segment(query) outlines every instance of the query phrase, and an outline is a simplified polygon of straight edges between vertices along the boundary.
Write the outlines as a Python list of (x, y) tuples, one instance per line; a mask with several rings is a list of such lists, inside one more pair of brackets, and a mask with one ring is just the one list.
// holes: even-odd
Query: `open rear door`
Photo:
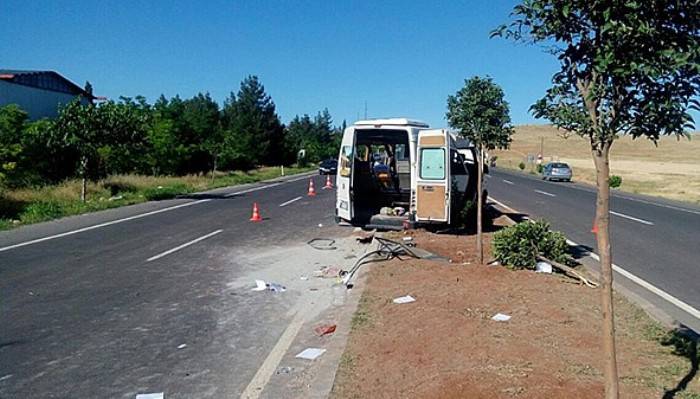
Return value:
[(440, 222), (449, 223), (451, 190), (449, 185), (450, 179), (449, 138), (447, 129), (431, 129), (429, 130), (421, 130), (418, 135), (416, 181), (416, 220), (420, 222)]
[(351, 221), (353, 216), (352, 195), (352, 176), (354, 157), (354, 141), (355, 133), (354, 128), (346, 128), (343, 134), (338, 161), (337, 176), (336, 181), (337, 193), (336, 208), (337, 216), (347, 221)]

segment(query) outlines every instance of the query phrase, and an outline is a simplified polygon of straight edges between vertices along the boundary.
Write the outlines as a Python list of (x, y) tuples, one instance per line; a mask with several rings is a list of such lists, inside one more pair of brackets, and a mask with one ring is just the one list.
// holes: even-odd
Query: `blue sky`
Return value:
[(327, 106), (337, 123), (346, 118), (350, 123), (363, 114), (366, 100), (369, 117), (408, 116), (424, 120), (434, 126), (446, 126), (444, 116), (447, 96), (460, 88), (465, 78), (475, 75), (490, 75), (503, 87), (511, 107), (513, 121), (518, 124), (537, 122), (527, 111), (530, 104), (542, 95), (557, 65), (555, 59), (538, 48), (511, 43), (503, 39), (489, 39), (489, 31), (507, 20), (515, 0), (443, 2), (377, 1), (355, 2), (327, 1), (208, 1), (204, 2), (156, 1), (147, 2), (41, 1), (4, 0), (0, 20), (0, 68), (56, 70), (80, 85), (89, 79), (97, 94), (110, 97), (144, 95), (151, 103), (160, 95), (189, 97), (200, 91), (209, 92), (219, 103), (249, 74), (258, 75), (275, 102), (283, 121), (287, 122), (297, 114), (313, 114)]

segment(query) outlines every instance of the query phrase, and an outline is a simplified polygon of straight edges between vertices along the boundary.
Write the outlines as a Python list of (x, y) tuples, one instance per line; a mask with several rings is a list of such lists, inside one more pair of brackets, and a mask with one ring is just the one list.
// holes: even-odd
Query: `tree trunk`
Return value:
[(82, 203), (86, 202), (87, 182), (87, 167), (88, 161), (86, 157), (82, 157), (80, 162), (81, 166), (80, 165), (81, 177), (82, 181), (81, 182), (81, 192), (80, 199)]
[(483, 168), (483, 144), (480, 144), (479, 149), (478, 171), (477, 182), (477, 238), (476, 247), (478, 263), (483, 265), (483, 253), (482, 230), (482, 219), (483, 195), (482, 190)]
[(604, 361), (605, 399), (617, 399), (619, 395), (615, 342), (615, 334), (613, 304), (613, 281), (612, 260), (609, 227), (610, 216), (609, 209), (610, 192), (609, 181), (609, 154), (611, 143), (605, 143), (600, 150), (594, 150), (593, 155), (597, 178), (597, 195), (595, 223), (597, 227), (597, 246), (600, 259), (601, 275), (601, 308), (603, 319), (603, 347)]
[(217, 170), (217, 167), (218, 155), (214, 155), (213, 160), (212, 178), (211, 176), (212, 183), (213, 182), (215, 178), (215, 174)]

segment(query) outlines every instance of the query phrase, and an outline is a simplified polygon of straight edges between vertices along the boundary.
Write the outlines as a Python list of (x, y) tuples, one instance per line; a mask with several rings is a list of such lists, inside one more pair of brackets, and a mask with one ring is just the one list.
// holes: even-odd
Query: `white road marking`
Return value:
[[(15, 244), (4, 247), (0, 247), (0, 252), (9, 250), (46, 241), (64, 237), (96, 229), (137, 219), (177, 209), (194, 205), (211, 201), (211, 199), (204, 199), (195, 201), (140, 214), (124, 218), (102, 223), (66, 232)], [(298, 178), (286, 180), (281, 182), (233, 193), (226, 194), (225, 197), (229, 197), (250, 192), (278, 186), (284, 183), (293, 182), (309, 178), (309, 174), (305, 174)]]
[(301, 199), (302, 199), (302, 196), (299, 196), (295, 198), (285, 202), (279, 205), (279, 207), (283, 207)]
[(499, 201), (492, 197), (490, 197), (487, 199), (495, 203), (503, 208), (507, 211), (513, 213), (518, 213), (517, 211), (505, 204)]
[(75, 234), (100, 228), (133, 220), (173, 210), (198, 204), (210, 201), (212, 199), (203, 199), (157, 210), (124, 218), (98, 224), (82, 228), (75, 230), (53, 235), (20, 243), (0, 248), (0, 252), (38, 243)]
[(654, 223), (643, 219), (641, 219), (624, 214), (613, 211), (608, 211), (610, 212), (610, 214), (624, 218), (638, 222), (647, 225), (654, 225)]
[(253, 378), (240, 396), (241, 399), (254, 399), (259, 398), (265, 386), (271, 377), (303, 325), (304, 317), (301, 308), (296, 314), (260, 367)]
[[(700, 311), (688, 304), (660, 289), (641, 278), (633, 274), (621, 267), (613, 263), (612, 266), (613, 270), (618, 273), (651, 292), (676, 306), (697, 319), (700, 320)], [(589, 256), (600, 263), (600, 257), (596, 254), (592, 252), (589, 252)], [(580, 246), (577, 243), (567, 239), (567, 244), (574, 246)]]
[(554, 194), (539, 190), (535, 189), (534, 192), (548, 196), (552, 197), (556, 197), (556, 195)]
[(222, 232), (224, 230), (220, 229), (215, 231), (183, 244), (164, 252), (147, 259), (147, 263), (153, 261), (173, 253), (187, 247), (199, 242), (216, 235)]
[(509, 180), (503, 179), (502, 181), (507, 184), (511, 185), (515, 185), (514, 184), (513, 182)]

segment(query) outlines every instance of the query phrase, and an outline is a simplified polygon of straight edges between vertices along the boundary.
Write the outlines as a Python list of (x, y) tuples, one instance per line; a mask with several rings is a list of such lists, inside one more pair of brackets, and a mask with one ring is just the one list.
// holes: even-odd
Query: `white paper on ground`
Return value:
[(511, 316), (509, 315), (504, 314), (500, 313), (498, 313), (492, 317), (492, 320), (497, 321), (507, 321), (511, 319)]
[(393, 302), (397, 304), (402, 304), (414, 302), (415, 300), (412, 296), (408, 295), (404, 296), (393, 299)]
[(541, 273), (548, 273), (546, 274), (552, 273), (552, 266), (550, 263), (541, 261), (536, 263), (536, 272)]
[(162, 393), (153, 393), (141, 394), (137, 394), (135, 399), (164, 399), (164, 393), (160, 392)]
[(314, 348), (308, 348), (306, 349), (295, 356), (297, 358), (305, 359), (310, 360), (314, 360), (320, 356), (324, 353), (325, 353), (326, 349)]
[(256, 287), (251, 290), (254, 291), (262, 291), (267, 289), (267, 287), (265, 281), (261, 280), (255, 280), (256, 286)]

